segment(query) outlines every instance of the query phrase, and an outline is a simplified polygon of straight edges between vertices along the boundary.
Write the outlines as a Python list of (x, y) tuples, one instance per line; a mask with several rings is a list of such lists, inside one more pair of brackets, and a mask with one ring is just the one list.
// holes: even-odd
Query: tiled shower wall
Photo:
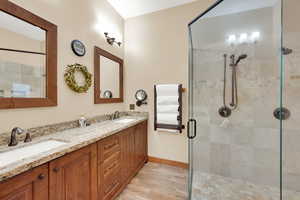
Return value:
[[(272, 63), (267, 63), (250, 58), (239, 65), (238, 74), (238, 84), (239, 105), (237, 110), (233, 111), (230, 117), (226, 119), (221, 117), (218, 113), (218, 109), (223, 105), (222, 99), (223, 77), (223, 55), (219, 53), (216, 57), (217, 62), (203, 63), (199, 66), (207, 66), (205, 68), (199, 67), (196, 74), (200, 77), (195, 83), (194, 101), (196, 102), (195, 113), (198, 120), (198, 136), (195, 142), (195, 151), (197, 155), (196, 164), (196, 169), (200, 169), (200, 171), (207, 172), (233, 178), (244, 179), (248, 181), (262, 184), (279, 185), (279, 122), (273, 117), (272, 112), (278, 105), (278, 81), (276, 76), (267, 78), (262, 75), (267, 72), (267, 68), (272, 69)], [(227, 104), (229, 104), (231, 94), (229, 86), (227, 89)], [(230, 75), (231, 71), (228, 67), (227, 80), (230, 87)], [(274, 67), (278, 66), (275, 63)]]
[[(195, 49), (194, 54), (194, 114), (198, 122), (198, 135), (194, 142), (194, 166), (196, 171), (204, 172), (247, 181), (257, 184), (279, 187), (280, 181), (280, 123), (273, 115), (273, 111), (280, 106), (280, 60), (278, 54), (279, 46), (276, 34), (272, 36), (274, 42), (266, 42), (239, 47), (243, 51), (232, 51), (224, 46), (224, 44), (219, 45), (205, 46), (205, 49)], [(299, 66), (300, 58), (298, 53), (300, 49), (295, 39), (288, 44), (295, 50), (293, 54), (285, 56), (283, 98), (284, 106), (291, 110), (291, 117), (283, 123), (283, 188), (291, 190), (300, 191), (300, 135), (299, 131), (300, 113), (300, 70)], [(223, 104), (223, 54), (227, 52), (228, 58), (232, 52), (238, 55), (242, 53), (248, 53), (248, 58), (242, 61), (238, 67), (238, 86), (239, 106), (228, 119), (223, 118), (218, 114), (218, 110)], [(227, 66), (227, 106), (231, 97), (231, 68)]]

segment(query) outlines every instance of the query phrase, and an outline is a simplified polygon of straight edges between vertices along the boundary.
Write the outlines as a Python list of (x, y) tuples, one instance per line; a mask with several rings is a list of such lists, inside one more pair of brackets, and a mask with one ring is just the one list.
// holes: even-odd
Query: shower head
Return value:
[(237, 64), (242, 60), (247, 58), (247, 54), (243, 54), (239, 56), (235, 64), (235, 65), (239, 65)]

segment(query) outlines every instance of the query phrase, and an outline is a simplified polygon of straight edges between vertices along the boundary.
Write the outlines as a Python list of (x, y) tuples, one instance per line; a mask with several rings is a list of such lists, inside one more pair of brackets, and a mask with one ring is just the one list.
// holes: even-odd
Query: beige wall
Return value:
[[(93, 73), (93, 47), (96, 45), (120, 57), (123, 57), (123, 48), (113, 47), (107, 44), (103, 37), (99, 32), (109, 31), (113, 30), (119, 35), (123, 35), (124, 27), (124, 21), (109, 4), (106, 0), (90, 0), (86, 1), (78, 0), (25, 0), (13, 0), (13, 2), (25, 8), (58, 26), (58, 106), (47, 108), (37, 108), (5, 110), (0, 110), (0, 133), (8, 131), (16, 126), (26, 128), (70, 120), (78, 119), (83, 114), (87, 116), (92, 116), (111, 112), (124, 109), (124, 104), (94, 105), (93, 98), (93, 88), (90, 88), (87, 94), (79, 94), (75, 93), (68, 88), (64, 82), (63, 77), (65, 67), (69, 64), (79, 63), (87, 66), (90, 72)], [(83, 57), (78, 57), (74, 55), (70, 48), (70, 44), (73, 39), (79, 39), (85, 43), (87, 50), (87, 54)]]
[[(148, 94), (148, 104), (135, 110), (150, 111), (149, 130), (149, 155), (156, 157), (185, 162), (188, 160), (186, 131), (182, 134), (177, 134), (162, 132), (156, 132), (153, 128), (153, 109), (154, 105), (153, 96), (153, 90), (154, 84), (171, 83), (182, 83), (184, 87), (188, 87), (188, 41), (187, 24), (196, 16), (205, 10), (213, 1), (205, 0), (190, 4), (153, 13), (146, 15), (128, 19), (125, 23), (125, 99), (127, 110), (130, 103), (135, 103), (134, 93), (141, 88), (146, 90)], [(188, 95), (184, 93), (184, 122), (187, 122), (187, 99)]]

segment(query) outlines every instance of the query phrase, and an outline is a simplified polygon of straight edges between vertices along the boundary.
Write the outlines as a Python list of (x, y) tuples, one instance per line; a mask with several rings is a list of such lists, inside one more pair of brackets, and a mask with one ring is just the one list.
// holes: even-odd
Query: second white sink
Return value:
[(27, 146), (18, 148), (13, 150), (0, 153), (0, 168), (2, 168), (8, 165), (22, 160), (51, 150), (58, 147), (66, 144), (66, 142), (64, 142), (56, 140), (48, 140), (41, 142)]

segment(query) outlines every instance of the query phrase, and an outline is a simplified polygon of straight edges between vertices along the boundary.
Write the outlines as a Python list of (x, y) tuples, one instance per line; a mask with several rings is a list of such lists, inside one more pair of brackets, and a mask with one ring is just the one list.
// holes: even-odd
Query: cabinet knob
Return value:
[(45, 175), (43, 174), (39, 174), (38, 177), (39, 180), (43, 180), (45, 177)]
[(59, 168), (56, 167), (52, 170), (56, 173), (59, 172)]

